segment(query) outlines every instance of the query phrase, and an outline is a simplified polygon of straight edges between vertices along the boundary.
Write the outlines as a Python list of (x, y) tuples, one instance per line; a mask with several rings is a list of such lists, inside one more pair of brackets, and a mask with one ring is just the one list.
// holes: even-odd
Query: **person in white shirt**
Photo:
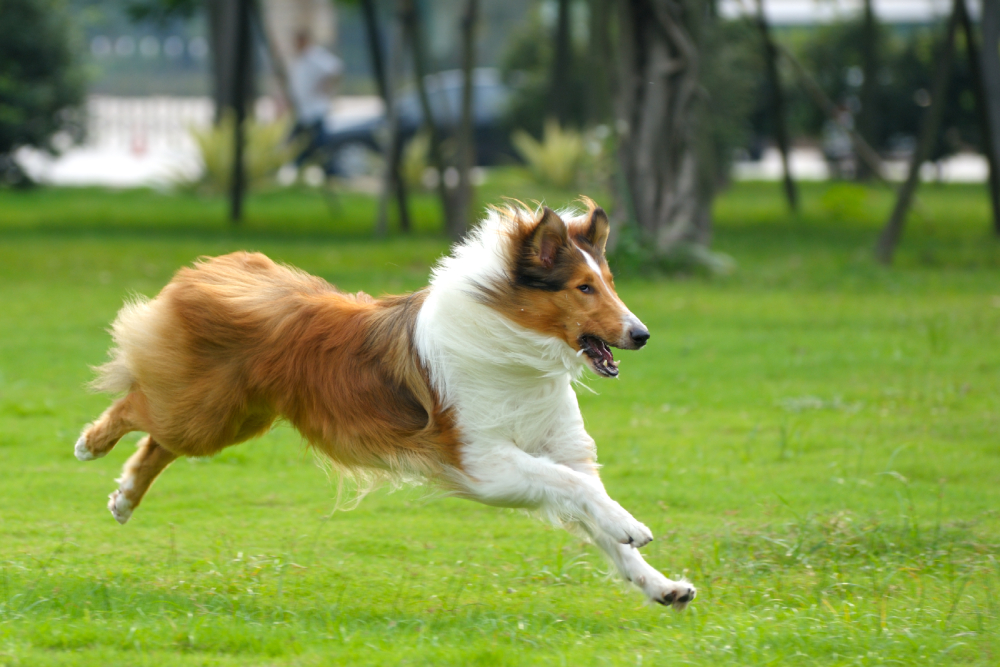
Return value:
[(296, 56), (290, 64), (288, 73), (290, 94), (296, 117), (296, 123), (292, 132), (293, 139), (304, 138), (305, 146), (295, 162), (300, 165), (309, 158), (323, 145), (326, 135), (324, 122), (332, 101), (334, 87), (341, 77), (344, 68), (342, 60), (322, 47), (313, 43), (309, 31), (303, 30), (296, 33), (295, 40)]

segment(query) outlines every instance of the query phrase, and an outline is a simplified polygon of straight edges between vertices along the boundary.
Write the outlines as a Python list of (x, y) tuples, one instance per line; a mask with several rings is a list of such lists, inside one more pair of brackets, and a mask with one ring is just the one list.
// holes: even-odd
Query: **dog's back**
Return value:
[(335, 462), (346, 467), (362, 466), (400, 472), (439, 473), (457, 454), (451, 419), (436, 402), (409, 340), (423, 293), (377, 300), (362, 293), (346, 295), (321, 279), (277, 264), (261, 254), (236, 253), (201, 261), (180, 271), (154, 300), (127, 303), (114, 323), (112, 359), (98, 369), (97, 389), (127, 393), (81, 437), (84, 457), (104, 455), (127, 430), (144, 430), (162, 448), (177, 456), (206, 456), (265, 432), (278, 417), (286, 418), (314, 445)]

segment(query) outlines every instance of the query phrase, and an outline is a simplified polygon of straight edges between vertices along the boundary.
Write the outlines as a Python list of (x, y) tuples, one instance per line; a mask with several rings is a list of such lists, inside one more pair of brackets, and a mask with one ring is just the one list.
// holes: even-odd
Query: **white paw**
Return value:
[(635, 548), (643, 547), (654, 538), (649, 528), (635, 518), (617, 503), (613, 503), (613, 507), (602, 516), (598, 518), (601, 529), (621, 544), (630, 545)]
[(93, 454), (87, 446), (87, 439), (86, 434), (82, 434), (75, 444), (74, 453), (77, 459), (81, 461), (90, 461), (100, 457), (100, 456)]
[(133, 509), (131, 502), (127, 499), (123, 492), (119, 489), (112, 493), (109, 497), (108, 508), (116, 520), (121, 524), (125, 524), (131, 516)]
[(678, 611), (683, 609), (698, 595), (695, 587), (686, 581), (671, 581), (658, 572), (650, 568), (649, 572), (634, 578), (633, 582), (641, 588), (652, 601), (667, 606), (671, 606)]

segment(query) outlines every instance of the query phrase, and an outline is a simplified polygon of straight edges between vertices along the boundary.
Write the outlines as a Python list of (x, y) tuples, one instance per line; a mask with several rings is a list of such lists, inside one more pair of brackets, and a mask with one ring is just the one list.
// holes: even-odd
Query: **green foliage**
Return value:
[(704, 88), (704, 98), (700, 109), (699, 126), (704, 135), (702, 155), (711, 168), (710, 172), (717, 183), (727, 181), (734, 149), (746, 145), (751, 137), (750, 113), (760, 98), (759, 84), (764, 70), (762, 48), (756, 26), (747, 20), (729, 21), (718, 20), (705, 23), (702, 48), (701, 77)]
[[(907, 231), (894, 269), (873, 262), (870, 245), (893, 200), (888, 190), (869, 189), (864, 215), (840, 219), (823, 204), (828, 185), (803, 183), (801, 214), (791, 218), (776, 184), (738, 184), (716, 201), (716, 248), (735, 257), (740, 269), (728, 277), (657, 280), (618, 274), (618, 293), (654, 334), (642, 352), (623, 352), (620, 381), (586, 380), (600, 395), (580, 390), (581, 408), (599, 448), (603, 479), (611, 494), (655, 530), (644, 557), (670, 575), (686, 575), (699, 585), (700, 596), (684, 615), (658, 609), (607, 577), (608, 564), (580, 540), (522, 515), (451, 498), (429, 498), (425, 488), (373, 493), (353, 512), (332, 513), (336, 491), (288, 426), (208, 460), (180, 460), (164, 473), (126, 528), (117, 525), (103, 507), (136, 438), (128, 437), (105, 459), (82, 465), (70, 451), (81, 427), (108, 405), (107, 397), (88, 394), (83, 387), (110, 344), (106, 327), (128, 293), (155, 294), (177, 269), (200, 255), (252, 248), (321, 275), (346, 290), (396, 293), (425, 285), (430, 264), (446, 249), (433, 196), (414, 197), (415, 236), (371, 240), (376, 200), (345, 192), (333, 219), (321, 197), (308, 190), (276, 190), (250, 196), (244, 228), (228, 229), (222, 201), (187, 195), (71, 189), (0, 193), (0, 611), (0, 664), (23, 666), (110, 664), (162, 666), (461, 665), (966, 665), (993, 667), (1000, 644), (1000, 489), (996, 446), (1000, 245), (989, 236), (989, 203), (981, 186), (948, 186), (920, 191), (924, 212)], [(563, 206), (577, 193), (540, 187), (510, 171), (496, 173), (480, 190), (480, 207), (506, 194)]]
[[(929, 99), (931, 83), (939, 58), (938, 49), (943, 35), (943, 25), (935, 24), (900, 30), (878, 25), (877, 57), (879, 63), (875, 93), (874, 133), (873, 143), (878, 149), (897, 148), (902, 137), (918, 135)], [(851, 80), (849, 74), (853, 67), (860, 74), (862, 66), (862, 24), (859, 19), (790, 32), (786, 37), (802, 62), (831, 99), (856, 111), (860, 109), (860, 79)], [(982, 143), (972, 95), (972, 82), (963, 39), (958, 37), (943, 121), (933, 156), (935, 160), (970, 145), (977, 146)], [(789, 77), (788, 82), (792, 97), (791, 119), (794, 133), (817, 137), (828, 119), (793, 79)]]
[(0, 26), (0, 184), (11, 178), (20, 178), (8, 156), (19, 147), (30, 146), (50, 150), (49, 139), (60, 129), (78, 129), (72, 109), (82, 102), (84, 92), (82, 71), (72, 58), (72, 32), (64, 5), (58, 0), (2, 0)]
[(860, 185), (845, 183), (838, 183), (830, 186), (823, 195), (820, 201), (822, 208), (833, 218), (839, 220), (848, 220), (864, 218), (867, 212), (868, 196), (868, 190)]
[[(536, 10), (526, 16), (522, 25), (510, 32), (510, 39), (502, 59), (501, 67), (505, 81), (512, 87), (514, 93), (506, 109), (505, 122), (511, 130), (522, 129), (537, 137), (543, 133), (546, 116), (550, 111), (551, 77), (552, 61), (554, 57), (554, 37), (541, 20), (540, 12)], [(571, 40), (571, 53), (569, 70), (563, 73), (564, 81), (563, 92), (570, 98), (565, 108), (569, 111), (568, 125), (579, 129), (591, 122), (601, 121), (606, 119), (589, 118), (588, 114), (592, 107), (587, 96), (594, 94), (585, 69), (586, 43), (579, 40)]]
[(512, 136), (513, 145), (533, 176), (541, 183), (559, 188), (569, 188), (575, 183), (585, 155), (583, 138), (580, 133), (571, 129), (563, 129), (555, 119), (550, 118), (546, 121), (541, 141), (536, 140), (524, 130), (516, 130)]
[[(288, 141), (290, 122), (286, 119), (264, 124), (249, 117), (245, 122), (244, 164), (247, 187), (252, 190), (270, 183), (279, 169), (290, 162), (300, 150), (300, 143)], [(191, 134), (197, 144), (204, 169), (200, 178), (193, 182), (178, 181), (183, 185), (196, 188), (206, 192), (218, 194), (228, 192), (233, 164), (235, 115), (229, 110), (217, 124), (205, 129), (190, 129)]]
[(410, 188), (424, 188), (423, 180), (425, 172), (429, 165), (430, 141), (429, 131), (420, 131), (404, 146), (401, 163), (401, 176)]
[(188, 19), (195, 15), (201, 7), (201, 3), (197, 0), (126, 0), (125, 7), (127, 13), (133, 21), (150, 21), (163, 24), (173, 19), (180, 18)]

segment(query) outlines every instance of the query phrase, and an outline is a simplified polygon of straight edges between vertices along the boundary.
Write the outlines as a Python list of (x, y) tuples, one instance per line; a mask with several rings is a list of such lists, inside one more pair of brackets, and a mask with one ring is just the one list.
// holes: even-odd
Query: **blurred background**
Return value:
[(363, 192), (380, 199), (372, 230), (409, 229), (409, 197), (430, 191), (439, 199), (438, 224), (456, 239), (475, 221), (474, 190), (494, 172), (513, 179), (506, 194), (519, 197), (518, 179), (598, 195), (614, 214), (616, 246), (623, 232), (656, 257), (704, 255), (711, 236), (713, 199), (733, 181), (778, 181), (793, 212), (801, 181), (861, 182), (899, 189), (899, 211), (887, 225), (878, 256), (888, 262), (918, 182), (990, 183), (996, 200), (995, 158), (1000, 150), (1000, 74), (995, 3), (967, 0), (651, 0), (617, 3), (606, 0), (444, 0), (432, 3), (413, 0), (6, 0), (0, 48), (0, 177), (7, 186), (100, 186), (209, 194), (228, 198), (230, 219), (240, 220), (247, 192), (309, 187), (335, 198), (337, 192)]

